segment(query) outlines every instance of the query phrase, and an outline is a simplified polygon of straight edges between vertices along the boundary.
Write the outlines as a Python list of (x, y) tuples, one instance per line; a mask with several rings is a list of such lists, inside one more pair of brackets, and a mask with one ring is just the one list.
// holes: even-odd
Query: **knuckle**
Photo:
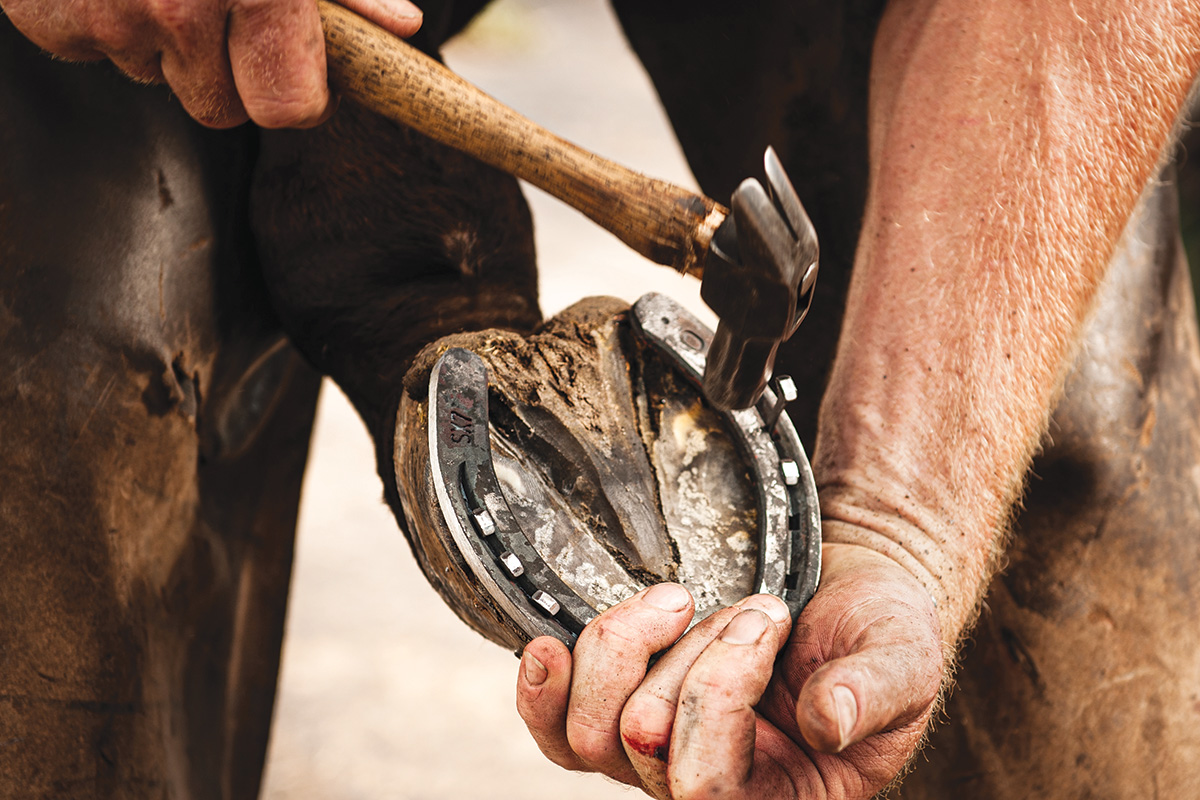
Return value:
[(265, 97), (252, 94), (243, 94), (242, 100), (251, 119), (259, 126), (265, 128), (291, 128), (306, 127), (321, 119), (325, 105), (318, 97)]
[(656, 760), (665, 764), (668, 760), (669, 754), (670, 739), (666, 736), (631, 731), (622, 733), (622, 739), (625, 749), (631, 756), (635, 753), (644, 758)]
[(614, 738), (606, 726), (594, 724), (590, 721), (576, 718), (568, 720), (566, 728), (567, 740), (570, 748), (581, 760), (590, 765), (602, 764), (609, 760), (613, 750)]
[(210, 113), (193, 115), (193, 118), (203, 126), (216, 130), (220, 130), (234, 127), (246, 121), (245, 116), (229, 113)]
[(135, 49), (136, 38), (132, 21), (122, 15), (111, 13), (98, 13), (91, 16), (86, 22), (87, 39), (108, 54), (123, 54)]
[(287, 6), (295, 7), (297, 3), (287, 0), (283, 3), (278, 0), (234, 0), (233, 4), (240, 15), (249, 18), (260, 16), (277, 14)]
[(100, 52), (106, 55), (125, 51), (134, 40), (131, 30), (131, 21), (123, 14), (104, 4), (88, 4), (69, 17), (48, 9), (43, 0), (6, 0), (2, 3), (3, 13), (16, 28), (41, 47), (54, 54), (68, 58), (95, 56)]
[(229, 55), (231, 69), (250, 118), (264, 128), (311, 127), (322, 121), (332, 101), (327, 81), (323, 34), (315, 8), (300, 0), (254, 1), (240, 0), (230, 11)]
[(144, 0), (147, 13), (151, 22), (158, 30), (172, 40), (188, 39), (197, 27), (197, 11), (194, 3), (189, 3), (182, 0)]
[(185, 106), (190, 116), (204, 126), (217, 129), (230, 127), (246, 122), (247, 116), (230, 91), (222, 93), (214, 91), (197, 96), (187, 98)]
[(653, 721), (658, 722), (658, 727), (661, 727), (661, 719), (665, 717), (669, 720), (673, 717), (675, 705), (649, 691), (638, 691), (627, 701), (621, 715), (622, 731), (631, 726), (643, 726)]
[(646, 695), (636, 695), (627, 702), (620, 719), (620, 729), (622, 737), (627, 741), (648, 743), (654, 746), (664, 745), (668, 742), (674, 719), (674, 706), (666, 704), (663, 700)]
[(240, 27), (252, 35), (274, 46), (290, 41), (294, 44), (300, 40), (313, 49), (323, 42), (323, 34), (315, 5), (305, 0), (234, 0), (229, 9), (230, 17), (236, 18)]
[(549, 761), (562, 768), (569, 770), (577, 769), (578, 765), (575, 759), (568, 753), (563, 752), (553, 747), (537, 742), (539, 750)]
[(146, 84), (153, 84), (162, 80), (161, 69), (153, 63), (128, 61), (113, 56), (112, 60), (122, 72), (136, 82)]

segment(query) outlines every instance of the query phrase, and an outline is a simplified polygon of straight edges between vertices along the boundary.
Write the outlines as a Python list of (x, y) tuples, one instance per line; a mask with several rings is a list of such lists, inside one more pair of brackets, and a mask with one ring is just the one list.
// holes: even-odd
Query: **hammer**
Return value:
[(530, 183), (574, 207), (651, 261), (702, 278), (701, 297), (720, 318), (706, 361), (703, 392), (719, 411), (755, 405), (772, 373), (777, 346), (793, 334), (809, 310), (818, 268), (818, 247), (814, 229), (775, 152), (768, 147), (764, 160), (768, 192), (757, 179), (748, 178), (732, 193), (731, 210), (702, 195), (625, 168), (561, 139), (499, 102), (407, 43), (350, 11), (327, 0), (317, 0), (324, 27), (331, 83), (343, 94), (382, 115)]

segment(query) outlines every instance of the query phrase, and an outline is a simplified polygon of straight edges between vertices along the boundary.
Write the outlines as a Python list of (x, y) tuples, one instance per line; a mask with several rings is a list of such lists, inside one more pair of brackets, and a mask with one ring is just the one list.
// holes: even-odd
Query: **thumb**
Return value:
[(812, 747), (827, 753), (836, 753), (872, 735), (915, 723), (923, 726), (931, 712), (943, 678), (943, 656), (935, 622), (905, 606), (891, 606), (888, 613), (882, 614), (863, 629), (847, 655), (827, 662), (809, 677), (797, 699), (796, 718), (801, 734)]
[(419, 30), (423, 21), (423, 11), (410, 0), (338, 0), (339, 4), (380, 26), (397, 36), (408, 38)]

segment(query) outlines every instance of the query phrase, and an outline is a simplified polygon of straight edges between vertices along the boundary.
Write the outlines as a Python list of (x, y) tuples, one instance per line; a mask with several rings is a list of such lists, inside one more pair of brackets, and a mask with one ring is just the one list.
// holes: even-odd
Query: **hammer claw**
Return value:
[(815, 245), (815, 234), (810, 221), (773, 147), (767, 147), (764, 156), (764, 169), (770, 194), (781, 215), (788, 224), (794, 238), (800, 241), (812, 241)]
[(819, 245), (815, 230), (776, 153), (772, 147), (768, 147), (764, 155), (764, 168), (771, 196), (782, 217), (786, 220), (795, 240), (797, 263), (802, 269), (796, 308), (791, 328), (785, 339), (790, 337), (800, 325), (807, 313), (810, 304), (818, 270), (819, 256)]
[(754, 179), (745, 179), (732, 195), (730, 217), (714, 237), (701, 295), (721, 319), (704, 377), (705, 393), (718, 408), (743, 408), (755, 404), (770, 376), (778, 345), (794, 333), (807, 313), (815, 284), (819, 252), (815, 230), (774, 149), (768, 148), (764, 157), (767, 189)]

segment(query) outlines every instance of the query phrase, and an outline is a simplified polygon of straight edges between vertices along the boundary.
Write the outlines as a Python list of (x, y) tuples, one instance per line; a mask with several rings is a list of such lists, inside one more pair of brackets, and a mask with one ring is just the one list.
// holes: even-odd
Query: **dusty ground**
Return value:
[[(323, 393), (303, 502), (281, 686), (263, 796), (269, 800), (330, 800), (554, 797), (587, 800), (641, 796), (597, 777), (568, 774), (541, 758), (515, 712), (512, 694), (518, 660), (464, 628), (426, 585), (382, 500), (368, 438), (343, 396), (330, 384)], [(603, 0), (504, 0), (446, 54), (451, 66), (518, 110), (566, 137), (645, 172), (690, 185), (692, 181), (646, 79), (629, 52)], [(612, 294), (632, 300), (647, 290), (664, 291), (699, 310), (695, 285), (641, 259), (576, 213), (531, 189), (543, 273), (542, 304), (548, 314), (588, 294)]]

